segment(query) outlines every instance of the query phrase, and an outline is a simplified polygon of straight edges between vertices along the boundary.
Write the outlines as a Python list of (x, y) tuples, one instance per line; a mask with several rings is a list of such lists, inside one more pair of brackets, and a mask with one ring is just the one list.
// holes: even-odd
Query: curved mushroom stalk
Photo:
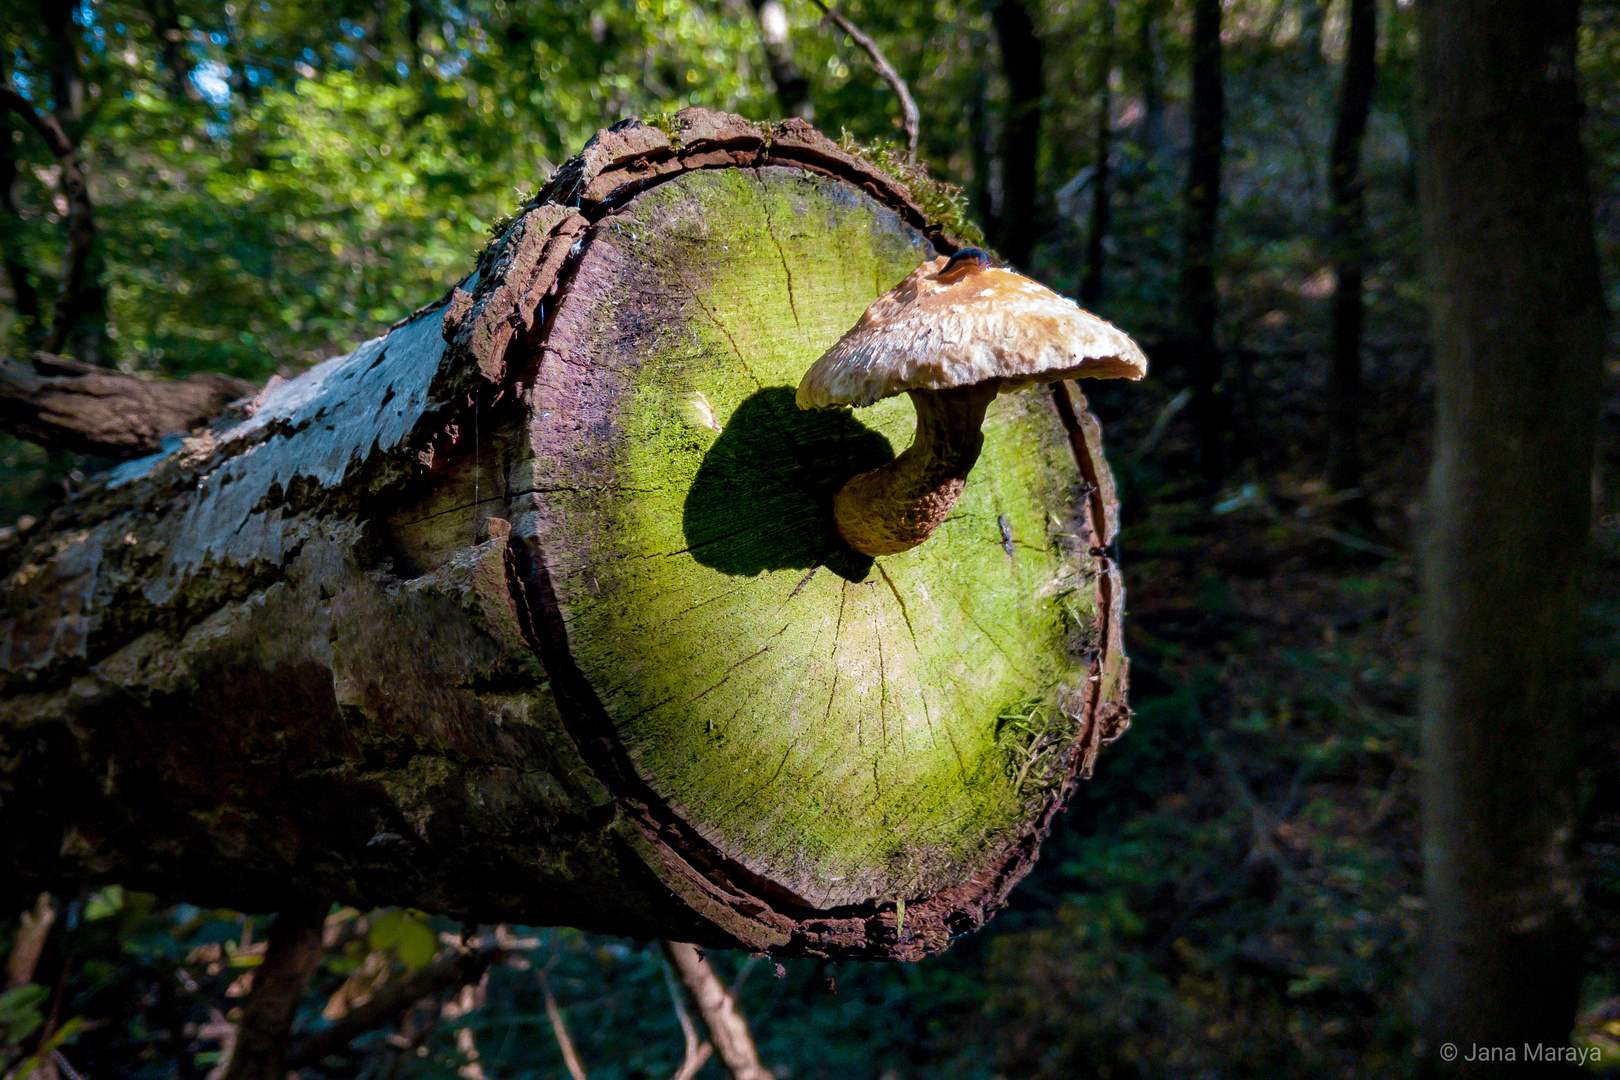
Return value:
[(851, 547), (872, 557), (902, 552), (923, 543), (950, 514), (984, 443), (980, 429), (988, 404), (999, 393), (1028, 385), (1080, 377), (1141, 379), (1148, 365), (1139, 347), (1122, 331), (1026, 277), (992, 266), (987, 252), (969, 248), (927, 261), (869, 306), (859, 321), (805, 373), (795, 397), (800, 408), (861, 407), (906, 390), (918, 414), (914, 442), (890, 464), (849, 480), (833, 499), (837, 530)]
[(947, 390), (908, 390), (918, 419), (912, 443), (893, 462), (850, 479), (834, 497), (834, 517), (840, 535), (853, 549), (873, 557), (901, 552), (923, 543), (942, 524), (958, 500), (968, 474), (979, 457), (984, 441), (981, 426), (988, 406), (1000, 390), (1000, 379)]

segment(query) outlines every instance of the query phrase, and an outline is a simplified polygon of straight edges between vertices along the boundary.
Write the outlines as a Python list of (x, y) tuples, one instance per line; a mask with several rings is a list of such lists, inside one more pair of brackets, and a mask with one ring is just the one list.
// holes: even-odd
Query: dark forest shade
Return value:
[[(1421, 992), (1429, 1046), (1567, 1046), (1580, 981), (1579, 874), (1569, 855), (1575, 821), (1577, 571), (1587, 537), (1600, 365), (1606, 325), (1579, 124), (1581, 110), (1575, 75), (1577, 6), (1574, 0), (1431, 0), (1419, 5), (1423, 91), (1418, 149), (1436, 376), (1437, 421), (1423, 552), (1422, 792), (1428, 929)], [(1528, 1075), (1521, 1064), (1457, 1062), (1446, 1075)]]
[(1042, 43), (1029, 10), (1021, 0), (1000, 0), (992, 11), (1009, 92), (1001, 144), (1003, 197), (998, 224), (997, 245), (1011, 267), (1028, 270), (1030, 254), (1038, 231), (1036, 217), (1038, 167), (1043, 95), (1045, 90)]
[(1180, 335), (1186, 344), (1202, 470), (1206, 487), (1216, 487), (1222, 474), (1225, 407), (1220, 390), (1221, 362), (1216, 336), (1218, 304), (1215, 275), (1216, 232), (1221, 198), (1220, 185), (1225, 135), (1225, 113), (1220, 0), (1195, 0), (1193, 45), (1191, 153), (1186, 183), (1180, 294)]
[(1335, 269), (1336, 285), (1332, 300), (1330, 391), (1331, 433), (1330, 483), (1341, 491), (1360, 487), (1362, 467), (1360, 445), (1361, 348), (1364, 317), (1363, 282), (1367, 252), (1365, 196), (1361, 174), (1361, 158), (1376, 76), (1377, 8), (1375, 0), (1351, 0), (1348, 39), (1328, 176), (1331, 201), (1329, 213), (1329, 254)]

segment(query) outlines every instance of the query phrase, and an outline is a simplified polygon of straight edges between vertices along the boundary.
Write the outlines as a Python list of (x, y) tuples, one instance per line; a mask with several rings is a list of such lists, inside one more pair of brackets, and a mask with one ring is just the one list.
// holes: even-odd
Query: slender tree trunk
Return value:
[(253, 970), (253, 981), (243, 1007), (223, 1080), (282, 1080), (287, 1074), (286, 1059), (298, 1007), (303, 1003), (315, 971), (323, 959), (323, 931), (330, 904), (318, 901), (307, 901), (281, 910), (270, 926), (266, 950), (258, 967)]
[(1144, 0), (1140, 7), (1133, 67), (1142, 98), (1143, 114), (1138, 137), (1143, 154), (1151, 161), (1156, 161), (1162, 155), (1165, 143), (1164, 122), (1164, 67), (1161, 23), (1162, 13), (1160, 0)]
[[(42, 333), (41, 314), (38, 293), (23, 253), (23, 218), (16, 201), (18, 146), (13, 133), (20, 129), (11, 111), (0, 108), (0, 259), (4, 264), (8, 284), (12, 292), (14, 312), (21, 326), (20, 339), (25, 348), (38, 348)], [(0, 79), (9, 79), (5, 65), (0, 63)]]
[[(1421, 88), (1419, 158), (1426, 266), (1436, 361), (1436, 431), (1422, 560), (1425, 657), (1422, 673), (1424, 877), (1429, 916), (1420, 996), (1429, 1067), (1447, 1076), (1548, 1076), (1548, 1066), (1524, 1062), (1523, 1047), (1567, 1047), (1580, 981), (1580, 878), (1570, 859), (1577, 738), (1578, 569), (1589, 526), (1591, 473), (1606, 322), (1579, 125), (1581, 106), (1576, 80), (1577, 0), (1425, 0), (1419, 7)], [(1467, 1061), (1474, 1046), (1520, 1049), (1517, 1062)], [(1462, 1050), (1456, 1063), (1444, 1064), (1436, 1051), (1447, 1042)]]
[(1181, 337), (1186, 344), (1193, 392), (1192, 410), (1198, 432), (1200, 463), (1206, 487), (1217, 488), (1224, 473), (1223, 448), (1227, 424), (1227, 410), (1221, 385), (1221, 359), (1216, 340), (1218, 305), (1214, 266), (1223, 156), (1225, 119), (1221, 35), (1221, 0), (1196, 0), (1194, 10), (1191, 153), (1186, 185), (1180, 294)]
[(1326, 20), (1328, 0), (1297, 0), (1300, 23), (1299, 39), (1301, 52), (1308, 63), (1314, 66), (1321, 62), (1324, 31)]
[(1331, 424), (1330, 484), (1342, 491), (1360, 487), (1362, 470), (1360, 447), (1361, 351), (1364, 315), (1363, 280), (1368, 247), (1361, 157), (1376, 75), (1377, 0), (1349, 0), (1348, 38), (1335, 132), (1330, 154), (1328, 175), (1330, 194), (1328, 245), (1337, 280), (1333, 296), (1329, 401)]
[[(194, 99), (197, 95), (189, 76), (191, 69), (185, 54), (185, 40), (175, 0), (149, 0), (145, 8), (152, 21), (165, 71), (165, 80), (170, 97), (177, 101)], [(244, 73), (233, 70), (233, 80)]]
[(1092, 203), (1088, 233), (1087, 256), (1079, 292), (1082, 306), (1095, 310), (1101, 303), (1106, 256), (1105, 245), (1109, 225), (1112, 191), (1111, 155), (1112, 151), (1112, 110), (1111, 83), (1113, 67), (1115, 16), (1113, 0), (1102, 0), (1097, 57), (1099, 70)]
[(842, 546), (831, 517), (832, 494), (911, 440), (915, 412), (903, 398), (851, 413), (798, 410), (792, 387), (877, 295), (936, 252), (959, 248), (899, 183), (795, 120), (765, 132), (741, 118), (687, 109), (666, 130), (628, 121), (598, 134), (510, 223), (459, 287), (378, 338), (259, 395), (248, 417), (93, 479), (46, 522), (0, 535), (0, 889), (19, 907), (53, 883), (89, 875), (249, 910), (310, 896), (417, 907), (480, 922), (520, 921), (785, 952), (916, 958), (980, 924), (1027, 868), (1066, 793), (1126, 721), (1110, 480), (1084, 403), (1033, 388), (1000, 398), (986, 415), (983, 452), (950, 523), (904, 558), (870, 560)]
[[(993, 174), (996, 159), (994, 135), (990, 127), (988, 101), (989, 77), (982, 67), (975, 81), (973, 98), (970, 105), (969, 124), (972, 140), (973, 176), (971, 202), (979, 223), (988, 237), (999, 237), (999, 215), (995, 197), (998, 183)], [(981, 53), (988, 43), (981, 40), (977, 43)]]
[[(79, 146), (83, 138), (85, 89), (79, 56), (79, 30), (72, 17), (72, 7), (50, 0), (41, 0), (38, 8), (47, 43), (52, 101), (51, 113), (65, 136), (70, 150), (65, 156), (57, 146), (52, 148), (62, 166), (63, 191), (73, 209), (67, 220), (68, 235), (56, 302), (44, 344), (47, 352), (70, 352), (87, 363), (102, 365), (108, 356), (109, 345), (105, 264), (91, 214)], [(77, 178), (70, 176), (66, 158), (72, 157)]]
[(782, 111), (782, 115), (807, 119), (813, 118), (809, 79), (795, 60), (789, 38), (789, 27), (786, 10), (782, 0), (750, 0), (760, 29), (762, 46)]
[(1010, 91), (1001, 138), (1002, 196), (996, 241), (1004, 257), (1012, 266), (1027, 267), (1037, 232), (1037, 182), (1044, 87), (1043, 48), (1030, 13), (1023, 0), (999, 0), (991, 12), (1001, 48), (1004, 75)]

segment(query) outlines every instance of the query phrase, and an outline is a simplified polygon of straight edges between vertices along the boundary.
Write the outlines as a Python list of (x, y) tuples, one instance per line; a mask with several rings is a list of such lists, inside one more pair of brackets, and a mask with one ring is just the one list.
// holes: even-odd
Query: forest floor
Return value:
[[(1368, 377), (1365, 502), (1361, 508), (1324, 486), (1322, 398), (1297, 357), (1250, 358), (1232, 478), (1216, 499), (1196, 496), (1190, 425), (1181, 424), (1149, 455), (1133, 456), (1176, 389), (1172, 374), (1140, 401), (1094, 393), (1121, 486), (1125, 517), (1122, 539), (1136, 723), (1108, 752), (1050, 843), (1040, 868), (1014, 899), (1028, 925), (998, 935), (986, 952), (990, 1012), (998, 1019), (997, 1066), (1008, 1076), (1404, 1076), (1414, 1071), (1411, 989), (1423, 914), (1418, 837), (1418, 586), (1413, 544), (1426, 484), (1429, 397), (1423, 356), (1385, 355)], [(1592, 961), (1578, 1039), (1620, 1065), (1620, 987), (1613, 974), (1620, 944), (1620, 804), (1615, 785), (1616, 734), (1598, 720), (1620, 715), (1620, 517), (1613, 489), (1599, 492), (1594, 545), (1585, 571), (1587, 768), (1582, 784)], [(1601, 477), (1620, 477), (1620, 397), (1612, 392), (1605, 406)]]
[[(1325, 487), (1320, 373), (1296, 351), (1242, 356), (1230, 479), (1216, 497), (1198, 494), (1191, 426), (1184, 412), (1149, 435), (1181, 389), (1172, 369), (1143, 386), (1090, 388), (1120, 484), (1134, 726), (1102, 755), (1005, 913), (944, 955), (912, 966), (791, 961), (778, 968), (735, 954), (711, 958), (725, 979), (742, 982), (742, 1004), (777, 1080), (925, 1078), (1402, 1077), (1416, 1069), (1411, 995), (1423, 914), (1418, 837), (1418, 591), (1412, 541), (1422, 510), (1430, 410), (1423, 355), (1395, 350), (1377, 357), (1365, 412), (1366, 500), (1360, 507)], [(561, 1061), (532, 969), (544, 970), (594, 1080), (667, 1075), (679, 1058), (680, 1037), (656, 944), (513, 927), (529, 958), (492, 971), (484, 987), (422, 1006), (357, 1050), (355, 1075), (558, 1076)], [(66, 1012), (91, 1022), (69, 1053), (79, 1070), (143, 1063), (159, 1076), (170, 1053), (143, 1036), (170, 1010), (217, 1009), (239, 990), (260, 921), (108, 891), (82, 900), (80, 926), (63, 939), (79, 967)], [(1587, 736), (1582, 839), (1591, 922), (1589, 976), (1577, 1038), (1620, 1068), (1620, 732), (1598, 721), (1620, 714), (1620, 490), (1600, 488), (1585, 590)], [(328, 922), (334, 943), (310, 1009), (330, 1012), (395, 972), (425, 965), (460, 929), (417, 913), (341, 911)], [(1620, 392), (1605, 402), (1600, 478), (1620, 477)], [(197, 1077), (217, 1058), (200, 1025), (190, 1042)]]

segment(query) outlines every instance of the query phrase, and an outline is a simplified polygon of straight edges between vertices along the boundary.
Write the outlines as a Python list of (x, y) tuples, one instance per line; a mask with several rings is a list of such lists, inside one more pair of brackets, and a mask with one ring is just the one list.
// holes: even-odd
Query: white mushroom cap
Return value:
[(1033, 383), (1080, 377), (1141, 379), (1148, 365), (1142, 350), (1123, 331), (1036, 282), (1008, 270), (960, 263), (941, 279), (949, 260), (943, 256), (925, 262), (887, 293), (875, 300), (857, 323), (805, 373), (795, 398), (799, 408), (862, 407), (909, 389), (949, 389), (1001, 378), (1002, 393)]

